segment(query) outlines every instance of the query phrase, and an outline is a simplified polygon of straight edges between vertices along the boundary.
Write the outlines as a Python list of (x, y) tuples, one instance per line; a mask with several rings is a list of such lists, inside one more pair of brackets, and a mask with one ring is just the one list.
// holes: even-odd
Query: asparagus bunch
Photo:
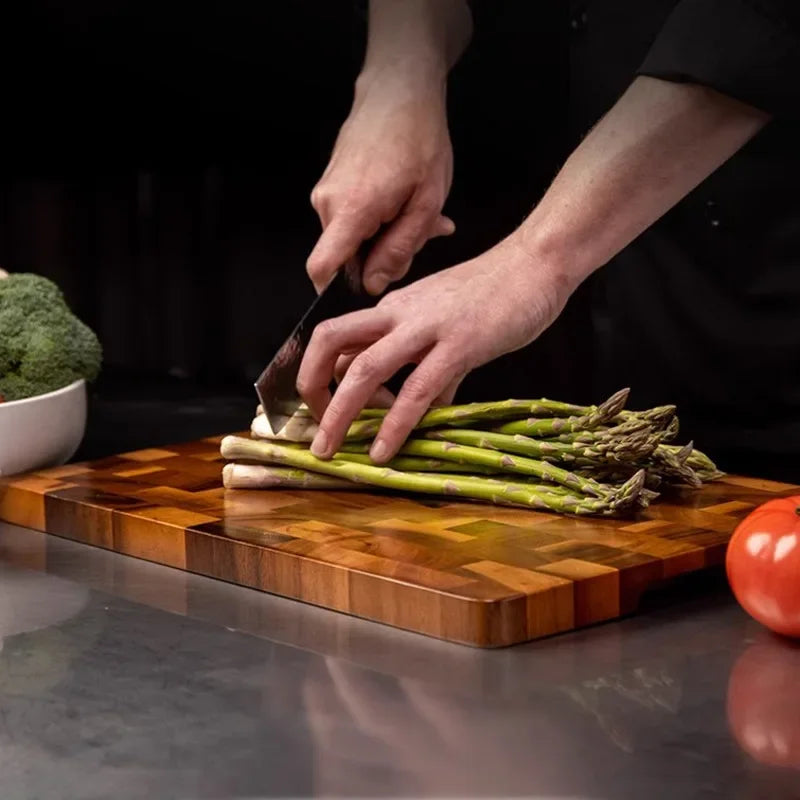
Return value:
[[(487, 501), (493, 504), (519, 506), (579, 515), (609, 515), (633, 505), (642, 491), (645, 475), (644, 471), (638, 472), (618, 488), (604, 492), (602, 496), (583, 496), (571, 493), (550, 492), (546, 487), (494, 477), (477, 477), (454, 473), (403, 472), (387, 467), (368, 465), (336, 457), (326, 461), (318, 459), (307, 450), (288, 447), (278, 442), (229, 436), (221, 442), (221, 454), (228, 459), (281, 464), (304, 471), (377, 487), (417, 493), (462, 497), (466, 499)], [(294, 480), (302, 480), (302, 476), (295, 472)]]
[(435, 408), (426, 413), (396, 457), (386, 465), (374, 465), (368, 454), (387, 409), (366, 409), (350, 427), (339, 453), (325, 462), (314, 457), (307, 448), (319, 428), (307, 408), (301, 407), (276, 435), (259, 407), (251, 427), (251, 438), (225, 437), (221, 447), (222, 455), (231, 462), (224, 468), (223, 481), (226, 488), (353, 489), (366, 486), (397, 491), (431, 494), (580, 515), (604, 515), (630, 513), (647, 507), (665, 487), (696, 487), (723, 476), (712, 460), (689, 443), (683, 446), (672, 444), (680, 428), (674, 404), (637, 411), (624, 408), (630, 392), (625, 388), (597, 406), (582, 406), (546, 399), (476, 403)]

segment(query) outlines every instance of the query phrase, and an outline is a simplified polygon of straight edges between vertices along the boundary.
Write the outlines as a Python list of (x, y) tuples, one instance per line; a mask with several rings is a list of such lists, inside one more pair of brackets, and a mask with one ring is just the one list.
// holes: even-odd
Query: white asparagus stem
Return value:
[(275, 434), (266, 415), (261, 414), (253, 419), (251, 426), (251, 433), (255, 438), (271, 440), (311, 443), (318, 430), (318, 425), (311, 416), (295, 415), (284, 419), (283, 427)]
[(229, 489), (260, 489), (271, 488), (345, 490), (362, 489), (364, 488), (350, 481), (293, 468), (233, 463), (227, 463), (223, 469), (223, 486)]

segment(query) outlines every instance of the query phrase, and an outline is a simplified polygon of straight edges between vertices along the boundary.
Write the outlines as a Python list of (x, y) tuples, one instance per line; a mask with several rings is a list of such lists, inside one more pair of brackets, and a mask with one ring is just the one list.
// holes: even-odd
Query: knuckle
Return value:
[(308, 275), (315, 283), (324, 276), (323, 274), (324, 270), (320, 260), (314, 257), (310, 257), (306, 263), (306, 271)]
[(440, 213), (442, 206), (435, 198), (421, 198), (416, 205), (416, 210), (421, 216), (426, 217), (435, 218)]
[(335, 395), (325, 412), (324, 417), (320, 425), (320, 429), (325, 431), (330, 439), (338, 438), (341, 434), (342, 437), (352, 421), (353, 415), (348, 416), (346, 409), (348, 398), (342, 395), (338, 397)]
[(347, 372), (348, 377), (357, 383), (366, 383), (375, 378), (378, 373), (379, 367), (376, 358), (367, 351), (366, 351), (353, 360)]
[(418, 374), (414, 372), (406, 380), (403, 387), (403, 391), (407, 400), (416, 405), (425, 402), (435, 396), (436, 388), (431, 380), (424, 374)]
[(468, 373), (471, 369), (471, 363), (466, 351), (466, 347), (461, 347), (446, 354), (443, 358), (443, 360), (448, 372), (456, 377), (462, 377)]
[(473, 368), (472, 361), (467, 354), (466, 347), (461, 347), (443, 355), (441, 365), (443, 373), (444, 371), (452, 380), (461, 379), (469, 373)]
[(322, 321), (317, 325), (312, 333), (311, 341), (308, 345), (311, 346), (311, 342), (315, 344), (323, 343), (328, 341), (335, 336), (338, 331), (338, 322), (334, 319), (328, 319)]
[(326, 182), (324, 183), (318, 183), (311, 191), (310, 199), (312, 207), (318, 214), (322, 214), (328, 209), (331, 204), (335, 204), (336, 194), (335, 188)]
[(391, 289), (382, 297), (378, 304), (378, 308), (385, 309), (383, 310), (392, 308), (396, 309), (402, 305), (403, 301), (403, 294), (401, 289)]
[(372, 206), (374, 201), (374, 197), (372, 192), (367, 187), (356, 185), (346, 188), (337, 194), (336, 201), (337, 210), (343, 214), (355, 214), (359, 213), (364, 209)]
[(381, 438), (392, 442), (396, 442), (398, 446), (405, 441), (413, 430), (414, 422), (403, 418), (395, 414), (388, 414), (381, 425), (380, 434)]
[(334, 434), (340, 422), (342, 415), (340, 404), (335, 397), (328, 406), (325, 412), (323, 419), (320, 424), (320, 430), (323, 430), (326, 434), (330, 435)]
[(296, 388), (298, 393), (304, 398), (313, 391), (313, 384), (309, 378), (303, 374), (299, 374), (296, 381)]
[(413, 244), (407, 241), (400, 241), (398, 242), (387, 243), (386, 252), (387, 259), (391, 261), (393, 267), (402, 267), (415, 256), (415, 249)]
[(352, 361), (353, 360), (345, 357), (340, 357), (337, 361), (334, 370), (334, 376), (337, 381), (341, 381), (347, 372)]

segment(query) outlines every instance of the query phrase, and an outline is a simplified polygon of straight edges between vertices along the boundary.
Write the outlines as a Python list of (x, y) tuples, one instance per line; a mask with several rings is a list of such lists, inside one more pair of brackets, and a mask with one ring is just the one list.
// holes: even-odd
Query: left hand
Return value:
[[(387, 380), (406, 364), (417, 364), (385, 418), (369, 454), (377, 464), (392, 459), (432, 403), (451, 401), (459, 384), (471, 370), (533, 341), (558, 316), (574, 286), (559, 267), (522, 249), (512, 235), (479, 257), (425, 278), (385, 296), (375, 307), (323, 322), (314, 331), (298, 374), (297, 389), (321, 425), (311, 448), (317, 457), (330, 458), (340, 447), (350, 424)], [(356, 354), (332, 398), (328, 389), (341, 357)]]

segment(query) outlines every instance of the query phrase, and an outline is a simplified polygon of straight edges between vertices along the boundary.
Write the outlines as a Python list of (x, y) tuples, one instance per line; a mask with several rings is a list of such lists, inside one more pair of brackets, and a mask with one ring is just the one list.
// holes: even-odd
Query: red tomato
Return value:
[(757, 509), (741, 522), (730, 541), (726, 558), (726, 566), (729, 583), (738, 601), (751, 616), (775, 632), (786, 636), (800, 637), (800, 497), (771, 500)]
[(800, 647), (772, 636), (772, 641), (764, 640), (753, 645), (740, 656), (733, 669), (728, 683), (727, 712), (730, 729), (741, 748), (760, 763), (772, 766), (800, 769), (800, 684), (797, 679), (800, 674)]

